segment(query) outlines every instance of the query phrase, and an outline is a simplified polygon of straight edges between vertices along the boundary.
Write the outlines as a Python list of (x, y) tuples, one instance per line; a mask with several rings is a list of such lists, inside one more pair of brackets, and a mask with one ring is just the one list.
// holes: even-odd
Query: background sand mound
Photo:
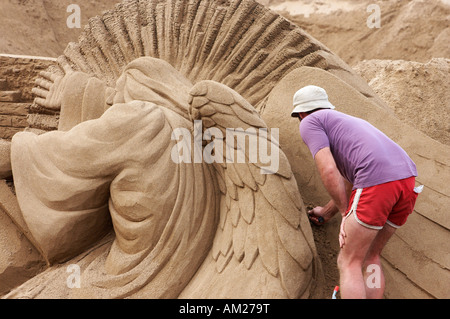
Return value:
[[(350, 65), (354, 65), (360, 61), (368, 59), (411, 60), (422, 62), (426, 62), (435, 57), (450, 57), (450, 1), (428, 0), (387, 0), (383, 1), (363, 0), (346, 0), (316, 1), (308, 0), (286, 1), (269, 0), (264, 2), (297, 24), (330, 48), (335, 53)], [(367, 11), (369, 4), (378, 4), (381, 10), (381, 28), (369, 28), (366, 22), (374, 11)]]
[[(448, 87), (450, 48), (450, 0), (332, 0), (328, 1), (312, 0), (283, 1), (279, 0), (257, 0), (276, 10), (311, 34), (359, 72), (396, 113), (398, 117), (408, 122), (440, 142), (449, 145), (449, 104)], [(422, 196), (417, 208), (426, 218), (417, 213), (400, 235), (387, 251), (391, 268), (388, 280), (396, 291), (386, 297), (449, 297), (448, 290), (440, 289), (436, 282), (442, 278), (437, 275), (439, 271), (448, 277), (448, 245), (442, 244), (448, 237), (448, 222), (443, 223), (447, 197), (446, 175), (439, 168), (447, 162), (448, 155), (435, 165), (421, 164), (427, 182), (435, 177), (436, 183), (429, 183), (436, 191), (429, 189)], [(121, 0), (11, 0), (1, 0), (0, 8), (0, 53), (35, 55), (54, 57), (61, 55), (69, 42), (76, 41), (83, 29), (68, 29), (66, 19), (71, 14), (66, 11), (68, 4), (77, 3), (81, 8), (81, 26), (86, 25), (88, 19), (112, 7)], [(332, 287), (339, 282), (336, 266), (338, 220), (322, 228), (313, 228), (326, 275), (330, 296)], [(366, 11), (369, 4), (378, 4), (381, 9), (381, 29), (369, 29), (366, 23), (371, 13)], [(439, 149), (434, 142), (429, 145), (431, 152), (421, 154), (418, 159), (439, 155)], [(436, 222), (426, 214), (432, 214), (436, 217)], [(396, 272), (400, 270), (404, 276), (403, 280)], [(403, 256), (398, 256), (397, 251), (404, 251)], [(307, 203), (314, 205), (323, 203)]]
[(450, 59), (436, 58), (427, 63), (423, 63), (399, 60), (369, 60), (358, 63), (354, 68), (369, 84), (374, 90), (395, 112), (400, 119), (409, 123), (431, 137), (450, 146)]

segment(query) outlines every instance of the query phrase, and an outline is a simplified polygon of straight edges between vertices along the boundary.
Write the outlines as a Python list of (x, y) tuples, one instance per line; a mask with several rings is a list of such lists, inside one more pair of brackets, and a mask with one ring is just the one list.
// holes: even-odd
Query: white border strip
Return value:
[(44, 60), (57, 62), (57, 58), (48, 57), (32, 56), (22, 55), (4, 54), (0, 54), (0, 58), (1, 57), (18, 58), (25, 59)]

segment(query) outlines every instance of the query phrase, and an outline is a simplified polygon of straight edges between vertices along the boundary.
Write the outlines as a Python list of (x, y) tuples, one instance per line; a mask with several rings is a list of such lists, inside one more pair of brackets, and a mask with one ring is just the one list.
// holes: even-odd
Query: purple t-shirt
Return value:
[(300, 134), (314, 157), (319, 150), (329, 146), (341, 175), (353, 184), (353, 188), (364, 188), (411, 177), (417, 175), (417, 170), (414, 163), (403, 149), (390, 139), (386, 135), (366, 121), (334, 110), (319, 110), (309, 115), (300, 122)]

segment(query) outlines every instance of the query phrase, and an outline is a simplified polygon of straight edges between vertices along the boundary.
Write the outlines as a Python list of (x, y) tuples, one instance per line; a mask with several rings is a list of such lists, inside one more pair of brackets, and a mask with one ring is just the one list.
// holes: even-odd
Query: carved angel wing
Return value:
[[(224, 85), (213, 81), (201, 81), (191, 89), (190, 114), (192, 120), (201, 120), (204, 140), (211, 139), (211, 143), (203, 149), (214, 150), (214, 165), (221, 194), (220, 219), (212, 249), (212, 255), (216, 263), (217, 272), (222, 272), (233, 257), (250, 270), (256, 259), (260, 258), (266, 270), (273, 276), (279, 278), (289, 297), (294, 298), (301, 296), (310, 284), (313, 274), (315, 250), (311, 229), (306, 217), (305, 209), (287, 158), (279, 148), (278, 142), (270, 133), (266, 125), (254, 108), (238, 93)], [(255, 147), (251, 147), (252, 140), (258, 144), (258, 155), (265, 146), (273, 152), (278, 152), (278, 162), (274, 171), (267, 170), (268, 162), (259, 156), (255, 161)], [(235, 132), (246, 133), (248, 144)], [(245, 161), (239, 161), (238, 156), (245, 157)]]

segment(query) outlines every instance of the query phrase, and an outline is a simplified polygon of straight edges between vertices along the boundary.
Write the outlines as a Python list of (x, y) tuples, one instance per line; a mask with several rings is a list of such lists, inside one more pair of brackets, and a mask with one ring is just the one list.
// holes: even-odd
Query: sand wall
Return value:
[[(29, 125), (28, 120), (34, 121), (38, 115), (29, 114), (29, 110), (34, 98), (31, 90), (35, 85), (34, 81), (39, 72), (46, 69), (54, 63), (54, 59), (39, 57), (23, 56), (0, 54), (0, 138), (10, 140), (15, 133), (22, 131)], [(56, 128), (56, 120), (52, 120), (54, 123), (47, 121), (43, 121), (41, 117), (40, 122), (44, 123), (48, 123), (49, 128)]]

